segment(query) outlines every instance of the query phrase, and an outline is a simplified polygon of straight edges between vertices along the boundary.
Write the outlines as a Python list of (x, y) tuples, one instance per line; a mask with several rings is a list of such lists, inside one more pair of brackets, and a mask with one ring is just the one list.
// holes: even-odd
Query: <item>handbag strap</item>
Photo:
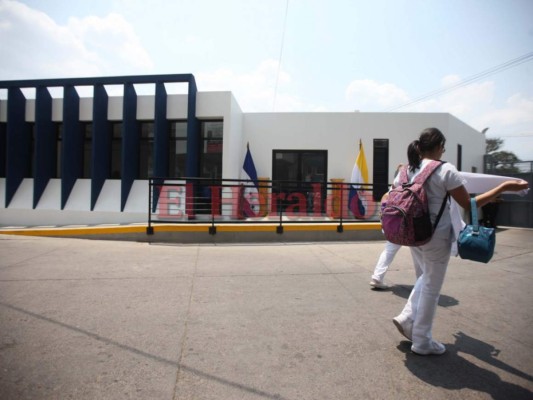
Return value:
[(470, 201), (471, 203), (471, 223), (473, 227), (473, 232), (478, 232), (479, 230), (479, 226), (477, 208), (477, 203), (475, 197), (472, 197)]

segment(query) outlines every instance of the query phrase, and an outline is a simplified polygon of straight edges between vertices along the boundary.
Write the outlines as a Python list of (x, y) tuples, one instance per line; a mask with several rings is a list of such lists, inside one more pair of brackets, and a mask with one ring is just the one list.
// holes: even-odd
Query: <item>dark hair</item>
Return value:
[(409, 144), (407, 152), (409, 164), (409, 168), (412, 172), (420, 167), (422, 156), (426, 153), (434, 150), (440, 146), (444, 146), (446, 139), (440, 130), (436, 128), (426, 128), (421, 133), (418, 140), (416, 140)]
[(418, 150), (418, 146), (419, 140), (415, 140), (408, 145), (407, 154), (408, 161), (409, 165), (409, 170), (412, 172), (420, 166), (421, 159)]

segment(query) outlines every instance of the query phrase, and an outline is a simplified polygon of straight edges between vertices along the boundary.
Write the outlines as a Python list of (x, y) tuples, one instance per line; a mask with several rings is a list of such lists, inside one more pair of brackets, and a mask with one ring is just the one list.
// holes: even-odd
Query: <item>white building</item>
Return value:
[[(304, 181), (310, 173), (323, 182), (339, 179), (349, 182), (361, 141), (366, 157), (370, 183), (383, 187), (393, 179), (394, 170), (399, 163), (406, 163), (406, 147), (426, 127), (438, 127), (447, 137), (445, 159), (464, 171), (482, 172), (485, 140), (483, 135), (448, 113), (397, 113), (329, 112), (307, 113), (243, 113), (232, 92), (197, 92), (193, 75), (133, 76), (0, 82), (0, 146), (0, 226), (26, 226), (146, 222), (148, 211), (148, 177), (203, 177), (229, 179), (242, 179), (242, 167), (248, 143), (259, 176), (267, 179)], [(166, 85), (173, 82), (188, 82), (188, 94), (167, 94)], [(151, 84), (156, 93), (149, 95), (137, 94), (136, 84)], [(79, 94), (81, 86), (93, 86), (92, 96), (82, 98)], [(118, 86), (124, 89), (120, 95), (112, 95)], [(27, 88), (36, 88), (29, 95)]]

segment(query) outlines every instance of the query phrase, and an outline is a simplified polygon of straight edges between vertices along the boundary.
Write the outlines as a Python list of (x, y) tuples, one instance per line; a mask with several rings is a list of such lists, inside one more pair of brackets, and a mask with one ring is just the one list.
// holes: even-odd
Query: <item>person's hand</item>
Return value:
[(503, 183), (504, 189), (506, 191), (519, 191), (524, 190), (529, 188), (529, 185), (527, 181), (521, 180), (510, 180)]

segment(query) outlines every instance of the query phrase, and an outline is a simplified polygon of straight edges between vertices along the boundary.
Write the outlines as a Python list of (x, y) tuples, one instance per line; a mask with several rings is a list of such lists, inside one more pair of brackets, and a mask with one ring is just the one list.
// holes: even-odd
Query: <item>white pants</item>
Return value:
[(451, 249), (450, 239), (436, 236), (434, 236), (430, 242), (422, 246), (410, 248), (413, 258), (420, 266), (422, 273), (418, 278), (414, 287), (402, 312), (401, 315), (414, 321), (413, 326), (412, 340), (414, 345), (418, 347), (426, 347), (432, 339), (432, 327), (433, 321), (436, 311), (437, 305), (450, 257)]
[[(395, 256), (402, 246), (386, 241), (385, 248), (382, 252), (375, 267), (372, 278), (380, 282), (383, 282), (384, 277), (393, 260)], [(417, 279), (422, 273), (420, 263), (412, 254), (413, 262)]]

